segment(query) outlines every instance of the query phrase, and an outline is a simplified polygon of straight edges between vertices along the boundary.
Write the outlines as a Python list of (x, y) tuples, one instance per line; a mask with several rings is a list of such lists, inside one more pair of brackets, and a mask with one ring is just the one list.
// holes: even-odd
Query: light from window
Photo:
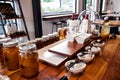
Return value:
[(63, 14), (74, 13), (75, 12), (76, 0), (41, 0), (42, 16), (54, 15)]

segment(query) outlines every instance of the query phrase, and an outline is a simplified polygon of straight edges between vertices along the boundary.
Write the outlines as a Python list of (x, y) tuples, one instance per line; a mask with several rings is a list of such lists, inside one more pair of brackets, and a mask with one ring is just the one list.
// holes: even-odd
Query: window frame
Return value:
[[(42, 18), (43, 17), (54, 16), (65, 15), (75, 13), (77, 13), (77, 0), (75, 0), (75, 2), (74, 11), (72, 12), (67, 11), (57, 12), (57, 15), (56, 12), (52, 13), (46, 14), (41, 13)], [(60, 4), (62, 1), (63, 0), (60, 0)], [(41, 0), (41, 4), (42, 6), (42, 2)], [(41, 9), (42, 11), (42, 7), (41, 5)]]

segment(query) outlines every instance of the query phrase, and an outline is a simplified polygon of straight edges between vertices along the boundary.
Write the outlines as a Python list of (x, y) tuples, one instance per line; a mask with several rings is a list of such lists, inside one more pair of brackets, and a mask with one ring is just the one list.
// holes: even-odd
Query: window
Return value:
[(41, 0), (42, 16), (56, 15), (63, 14), (75, 13), (76, 3), (77, 0)]

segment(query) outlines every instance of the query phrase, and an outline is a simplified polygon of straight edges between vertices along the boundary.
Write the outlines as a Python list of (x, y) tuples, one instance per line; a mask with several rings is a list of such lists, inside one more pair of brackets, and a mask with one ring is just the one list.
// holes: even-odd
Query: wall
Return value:
[(20, 0), (21, 5), (25, 19), (27, 26), (28, 31), (30, 36), (30, 39), (34, 39), (35, 38), (34, 27), (33, 15), (32, 6), (32, 0)]
[(119, 12), (120, 10), (120, 3), (119, 2), (120, 0), (107, 0), (106, 6), (107, 4), (107, 10), (109, 10)]

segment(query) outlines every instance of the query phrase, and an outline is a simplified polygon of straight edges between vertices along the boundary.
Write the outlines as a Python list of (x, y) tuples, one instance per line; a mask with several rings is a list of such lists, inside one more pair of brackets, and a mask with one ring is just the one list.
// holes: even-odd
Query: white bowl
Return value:
[(79, 59), (87, 63), (93, 60), (95, 56), (96, 55), (89, 53), (91, 54), (86, 54), (82, 56), (79, 55), (83, 53), (78, 53), (77, 56)]
[(96, 43), (92, 45), (99, 47), (102, 47), (106, 44), (104, 43)]
[[(71, 68), (70, 66), (69, 71), (73, 73), (73, 74), (77, 74), (78, 73), (83, 72), (86, 67), (86, 63), (82, 62), (78, 62), (80, 63), (75, 63)], [(71, 62), (75, 62), (75, 60), (70, 60), (65, 63), (65, 66), (68, 70), (67, 66), (70, 65)]]
[(98, 54), (101, 50), (101, 48), (99, 47), (94, 47), (94, 46), (91, 48), (91, 52), (94, 54)]

